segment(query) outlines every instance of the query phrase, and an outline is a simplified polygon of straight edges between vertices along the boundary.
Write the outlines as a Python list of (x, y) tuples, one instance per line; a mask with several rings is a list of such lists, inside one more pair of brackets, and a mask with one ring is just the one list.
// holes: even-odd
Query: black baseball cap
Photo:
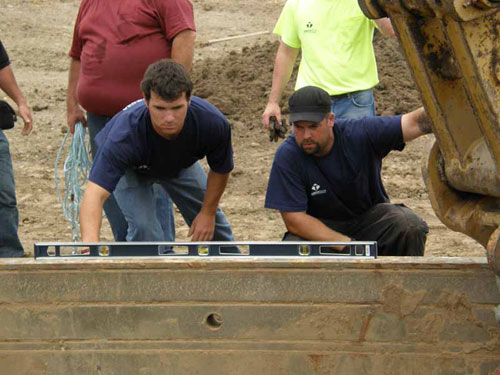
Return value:
[(312, 86), (305, 86), (293, 93), (289, 99), (290, 121), (292, 123), (299, 121), (308, 121), (319, 122), (323, 120), (326, 114), (331, 113), (331, 99), (329, 94), (324, 90), (318, 87)]

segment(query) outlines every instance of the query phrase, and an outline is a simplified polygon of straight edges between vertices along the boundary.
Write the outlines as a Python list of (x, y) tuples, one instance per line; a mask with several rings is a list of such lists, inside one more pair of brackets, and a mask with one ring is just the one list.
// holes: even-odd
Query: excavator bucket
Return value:
[(433, 129), (436, 141), (424, 168), (424, 178), (433, 208), (437, 215), (449, 228), (465, 233), (486, 247), (489, 261), (496, 274), (500, 275), (500, 134), (500, 0), (358, 0), (361, 8), (368, 17), (376, 19), (389, 16), (402, 46), (407, 60), (421, 94), (426, 111), (433, 123)]

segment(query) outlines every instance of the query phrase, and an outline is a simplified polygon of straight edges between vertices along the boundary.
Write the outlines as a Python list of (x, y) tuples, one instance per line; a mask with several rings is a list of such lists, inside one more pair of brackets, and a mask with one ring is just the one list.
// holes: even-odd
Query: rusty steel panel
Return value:
[(25, 259), (0, 261), (0, 374), (120, 374), (124, 375), (254, 373), (295, 375), (368, 373), (373, 374), (439, 374), (496, 375), (500, 367), (500, 325), (496, 322), (494, 308), (500, 301), (500, 296), (493, 273), (484, 258), (388, 258), (366, 261), (302, 259), (195, 259), (102, 259), (33, 261)]

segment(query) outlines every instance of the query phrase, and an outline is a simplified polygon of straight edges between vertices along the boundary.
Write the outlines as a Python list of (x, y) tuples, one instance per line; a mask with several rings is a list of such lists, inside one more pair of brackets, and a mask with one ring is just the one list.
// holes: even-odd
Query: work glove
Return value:
[(277, 120), (275, 116), (271, 116), (269, 119), (269, 136), (270, 142), (274, 142), (273, 141), (277, 142), (279, 137), (280, 138), (285, 138), (286, 135), (288, 130), (288, 126), (285, 119), (281, 119), (281, 125)]

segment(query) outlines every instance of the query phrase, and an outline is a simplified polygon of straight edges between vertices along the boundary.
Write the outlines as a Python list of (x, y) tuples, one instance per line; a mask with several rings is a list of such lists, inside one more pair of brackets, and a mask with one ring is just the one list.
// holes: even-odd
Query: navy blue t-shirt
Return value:
[(0, 69), (2, 69), (11, 64), (7, 53), (1, 41), (0, 42)]
[(381, 181), (381, 161), (392, 150), (402, 150), (404, 146), (401, 125), (401, 115), (393, 117), (369, 117), (353, 120), (336, 120), (333, 130), (334, 136), (334, 143), (330, 152), (322, 157), (305, 154), (297, 144), (294, 135), (289, 136), (277, 150), (269, 179), (265, 203), (265, 207), (285, 212), (305, 212), (314, 217), (333, 220), (346, 220), (362, 214), (376, 204), (390, 201)]
[(183, 128), (177, 137), (172, 140), (167, 140), (156, 133), (152, 127), (150, 114), (143, 100), (136, 101), (128, 106), (112, 118), (95, 138), (98, 150), (88, 179), (110, 192), (114, 190), (120, 178), (127, 169), (134, 169), (137, 173), (154, 178), (172, 178), (178, 176), (180, 170), (188, 167), (206, 156), (211, 170), (218, 173), (225, 174), (230, 172), (233, 168), (233, 155), (230, 126), (223, 114), (214, 106), (200, 98), (192, 96)]

